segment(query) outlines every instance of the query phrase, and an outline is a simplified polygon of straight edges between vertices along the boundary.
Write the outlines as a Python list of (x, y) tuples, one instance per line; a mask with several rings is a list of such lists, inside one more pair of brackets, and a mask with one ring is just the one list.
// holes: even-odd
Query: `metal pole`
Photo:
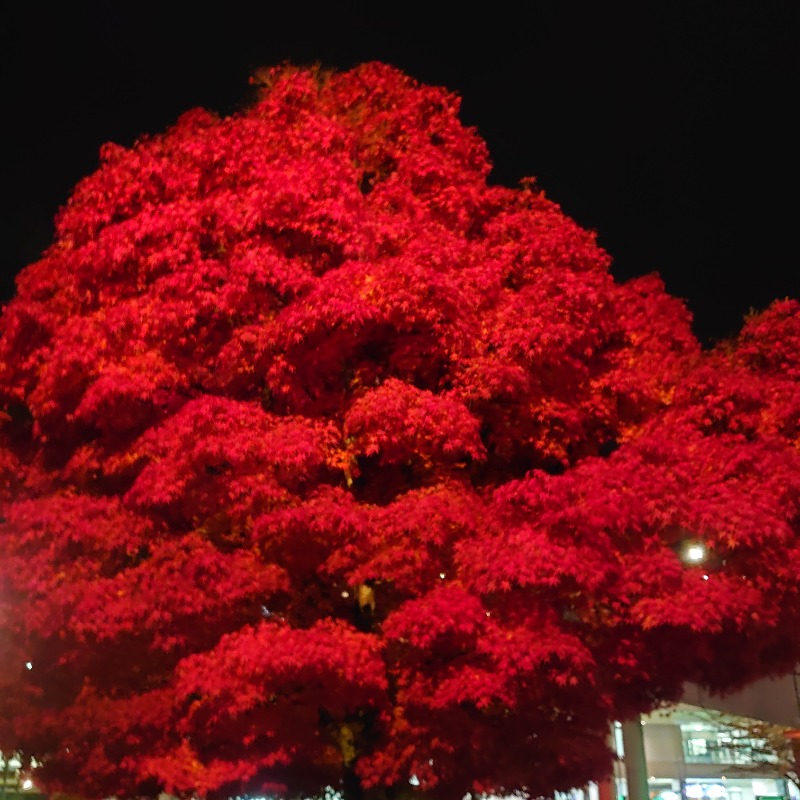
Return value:
[(635, 719), (622, 723), (622, 733), (624, 753), (624, 763), (627, 787), (627, 800), (649, 800), (648, 779), (644, 745), (643, 728), (641, 719), (638, 715)]

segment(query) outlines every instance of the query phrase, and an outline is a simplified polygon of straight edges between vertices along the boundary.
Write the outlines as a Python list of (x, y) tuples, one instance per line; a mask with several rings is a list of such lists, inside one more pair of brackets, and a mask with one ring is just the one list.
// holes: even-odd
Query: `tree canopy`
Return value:
[[(423, 793), (449, 799), (480, 791), (546, 793), (604, 775), (610, 768), (608, 724), (678, 697), (688, 679), (720, 691), (790, 668), (800, 654), (800, 303), (786, 298), (747, 320), (738, 339), (706, 352), (692, 335), (690, 314), (655, 275), (615, 283), (608, 254), (529, 179), (514, 188), (490, 185), (490, 157), (477, 131), (460, 124), (458, 97), (378, 62), (342, 73), (283, 65), (256, 73), (252, 103), (229, 117), (192, 109), (163, 134), (144, 136), (130, 148), (105, 145), (98, 170), (81, 181), (57, 216), (53, 246), (23, 271), (0, 321), (1, 466), (0, 589), (0, 746), (37, 756), (44, 787), (86, 795), (227, 797), (248, 792), (307, 795), (331, 786), (352, 797)], [(705, 557), (693, 565), (685, 557), (691, 545)]]

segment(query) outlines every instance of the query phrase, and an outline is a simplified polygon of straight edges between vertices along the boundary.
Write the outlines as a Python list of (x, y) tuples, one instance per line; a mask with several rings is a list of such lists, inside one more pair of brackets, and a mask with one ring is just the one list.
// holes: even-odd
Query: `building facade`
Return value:
[[(786, 775), (786, 765), (777, 753), (773, 754), (764, 739), (754, 737), (745, 720), (684, 703), (656, 712), (642, 718), (650, 800), (776, 800), (780, 798), (800, 800), (800, 789)], [(615, 774), (617, 798), (627, 796), (624, 765), (624, 754), (620, 726), (616, 723), (614, 739), (620, 760)]]

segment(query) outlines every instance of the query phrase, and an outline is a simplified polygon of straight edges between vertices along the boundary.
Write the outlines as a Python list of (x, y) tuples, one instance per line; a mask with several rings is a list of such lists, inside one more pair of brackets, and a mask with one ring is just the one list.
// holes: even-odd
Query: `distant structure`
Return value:
[[(715, 695), (694, 684), (686, 684), (681, 701), (673, 706), (642, 717), (643, 761), (636, 769), (646, 769), (647, 797), (651, 800), (800, 800), (800, 788), (785, 778), (777, 758), (773, 763), (764, 758), (764, 749), (759, 742), (748, 740), (746, 731), (736, 726), (763, 723), (795, 729), (795, 765), (800, 761), (800, 672), (799, 668), (793, 675), (756, 681), (740, 692), (724, 696)], [(611, 780), (556, 795), (555, 800), (624, 800), (630, 796), (626, 778), (622, 725), (618, 722), (613, 725), (613, 746), (619, 758)]]

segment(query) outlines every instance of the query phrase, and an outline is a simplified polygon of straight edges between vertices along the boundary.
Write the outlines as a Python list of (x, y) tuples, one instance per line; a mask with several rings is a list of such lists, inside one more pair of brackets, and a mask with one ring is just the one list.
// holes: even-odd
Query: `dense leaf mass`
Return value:
[[(107, 144), (96, 172), (83, 180), (57, 218), (54, 244), (22, 273), (0, 323), (2, 522), (0, 530), (0, 746), (36, 755), (45, 787), (101, 796), (179, 795), (221, 798), (247, 792), (314, 793), (329, 785), (356, 796), (425, 792), (449, 799), (484, 790), (544, 793), (602, 776), (609, 769), (608, 724), (678, 695), (688, 679), (721, 691), (787, 668), (800, 656), (800, 303), (785, 299), (747, 321), (739, 340), (702, 352), (683, 303), (667, 295), (657, 275), (615, 284), (608, 255), (529, 180), (514, 189), (487, 184), (491, 164), (483, 141), (458, 121), (458, 98), (376, 62), (340, 74), (283, 66), (258, 73), (256, 100), (227, 119), (194, 109), (161, 135), (144, 137), (129, 149)], [(687, 565), (683, 548), (703, 544), (706, 561)]]

